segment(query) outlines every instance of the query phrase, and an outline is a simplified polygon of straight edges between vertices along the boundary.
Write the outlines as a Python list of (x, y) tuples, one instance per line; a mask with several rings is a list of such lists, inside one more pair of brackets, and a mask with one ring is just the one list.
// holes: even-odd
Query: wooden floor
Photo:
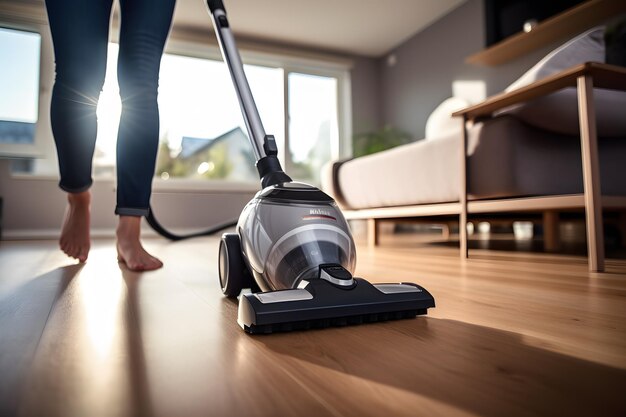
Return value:
[(457, 248), (398, 239), (385, 239), (375, 251), (360, 244), (357, 274), (376, 282), (409, 280), (422, 284), (436, 297), (437, 306), (427, 317), (361, 326), (250, 337), (236, 325), (237, 304), (220, 296), (216, 268), (217, 238), (205, 238), (176, 243), (148, 239), (148, 247), (166, 262), (162, 270), (139, 275), (117, 267), (112, 240), (96, 240), (89, 261), (83, 266), (75, 265), (56, 250), (56, 242), (0, 242), (0, 416), (47, 416), (439, 416), (626, 416), (626, 260), (607, 260), (607, 274), (589, 274), (585, 257), (474, 250), (466, 263), (459, 261)]

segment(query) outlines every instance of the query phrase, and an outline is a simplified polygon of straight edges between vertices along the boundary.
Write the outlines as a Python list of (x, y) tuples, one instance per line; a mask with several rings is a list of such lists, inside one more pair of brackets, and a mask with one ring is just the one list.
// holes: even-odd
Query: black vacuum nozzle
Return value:
[(302, 283), (297, 289), (274, 291), (266, 293), (244, 294), (240, 297), (238, 323), (245, 331), (252, 334), (314, 329), (335, 326), (341, 326), (417, 317), (415, 316), (427, 314), (427, 309), (435, 306), (434, 298), (425, 289), (413, 283), (391, 284), (372, 284), (360, 278), (354, 278), (355, 284), (351, 289), (345, 290), (325, 279), (314, 279)]

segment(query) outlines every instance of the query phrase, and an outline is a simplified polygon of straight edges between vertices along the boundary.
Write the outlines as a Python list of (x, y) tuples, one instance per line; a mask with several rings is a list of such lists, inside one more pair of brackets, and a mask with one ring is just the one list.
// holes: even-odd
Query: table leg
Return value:
[(466, 125), (467, 119), (465, 115), (463, 118), (463, 132), (460, 149), (460, 192), (459, 199), (460, 203), (459, 226), (460, 256), (462, 260), (468, 258), (467, 229), (467, 148), (467, 130)]
[(379, 227), (378, 220), (374, 218), (369, 218), (371, 219), (367, 219), (367, 237), (368, 245), (371, 249), (379, 245)]
[(543, 212), (543, 221), (544, 243), (544, 250), (549, 251), (557, 251), (560, 247), (559, 224), (559, 212), (552, 210), (547, 210)]
[(595, 111), (593, 97), (593, 78), (589, 75), (578, 77), (577, 81), (582, 161), (587, 237), (589, 271), (604, 271), (604, 242), (599, 161)]

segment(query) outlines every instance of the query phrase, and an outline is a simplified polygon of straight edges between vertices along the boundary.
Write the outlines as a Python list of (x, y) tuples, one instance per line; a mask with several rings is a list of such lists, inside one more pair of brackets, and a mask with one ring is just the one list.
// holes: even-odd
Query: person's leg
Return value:
[(109, 23), (112, 0), (91, 1), (77, 0), (46, 0), (46, 4), (54, 47), (56, 76), (52, 94), (50, 114), (52, 129), (57, 150), (60, 173), (59, 187), (68, 193), (68, 206), (59, 243), (61, 248), (66, 254), (83, 262), (87, 259), (90, 246), (89, 229), (90, 187), (92, 183), (91, 170), (97, 130), (96, 107), (105, 76)]
[(162, 266), (161, 262), (146, 252), (140, 242), (140, 218), (149, 212), (152, 178), (154, 174), (159, 135), (159, 118), (157, 100), (157, 94), (160, 63), (164, 46), (170, 27), (174, 8), (175, 0), (121, 0), (121, 16), (120, 45), (118, 64), (118, 78), (122, 103), (122, 113), (117, 145), (117, 203), (116, 212), (120, 217), (117, 233), (118, 241), (117, 247), (120, 261), (125, 262), (130, 269), (139, 270), (157, 269)]

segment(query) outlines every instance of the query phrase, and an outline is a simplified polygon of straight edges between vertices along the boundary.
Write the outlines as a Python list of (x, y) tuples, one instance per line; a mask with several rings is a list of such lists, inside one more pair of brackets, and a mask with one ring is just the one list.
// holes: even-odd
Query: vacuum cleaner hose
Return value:
[(146, 216), (146, 220), (148, 223), (157, 233), (166, 238), (173, 241), (177, 241), (197, 237), (213, 235), (223, 230), (236, 225), (239, 220), (235, 219), (223, 223), (217, 224), (208, 229), (188, 234), (176, 234), (168, 230), (161, 225), (156, 218), (151, 207), (150, 208), (149, 212)]

